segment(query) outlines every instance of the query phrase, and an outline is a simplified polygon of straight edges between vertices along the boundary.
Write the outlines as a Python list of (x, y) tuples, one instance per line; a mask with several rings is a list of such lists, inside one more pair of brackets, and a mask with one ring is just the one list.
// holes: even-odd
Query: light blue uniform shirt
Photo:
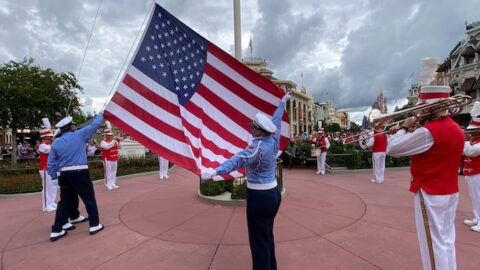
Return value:
[[(226, 161), (217, 168), (216, 169), (217, 174), (220, 175), (228, 173), (239, 168), (246, 167), (247, 171), (246, 174), (248, 182), (258, 184), (266, 184), (275, 181), (276, 158), (278, 154), (281, 130), (281, 122), (285, 107), (285, 102), (281, 101), (273, 116), (272, 121), (276, 127), (276, 134), (267, 136), (254, 138), (251, 145), (246, 149), (238, 153), (230, 159)], [(252, 156), (260, 143), (261, 144), (256, 154)]]
[(96, 131), (103, 121), (103, 114), (99, 113), (90, 124), (82, 128), (72, 132), (72, 131), (64, 133), (60, 138), (54, 140), (47, 162), (47, 170), (52, 179), (57, 179), (57, 172), (61, 170), (64, 167), (72, 166), (87, 165), (86, 147), (86, 143)]

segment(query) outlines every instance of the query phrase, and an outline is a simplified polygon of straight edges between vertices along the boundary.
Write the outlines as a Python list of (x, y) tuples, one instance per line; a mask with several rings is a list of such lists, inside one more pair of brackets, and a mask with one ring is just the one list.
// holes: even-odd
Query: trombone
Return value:
[(363, 133), (356, 135), (353, 140), (345, 144), (349, 144), (367, 140), (378, 135), (388, 133), (391, 128), (395, 126), (401, 126), (409, 117), (416, 117), (419, 121), (419, 125), (422, 125), (429, 121), (433, 121), (435, 115), (440, 112), (447, 111), (447, 116), (454, 116), (460, 114), (465, 106), (472, 102), (472, 97), (460, 94), (431, 103), (425, 103), (414, 107), (388, 114), (380, 114), (373, 109), (370, 118), (373, 126), (378, 128), (383, 126), (382, 132), (374, 133), (373, 132), (367, 133), (369, 136), (362, 135)]

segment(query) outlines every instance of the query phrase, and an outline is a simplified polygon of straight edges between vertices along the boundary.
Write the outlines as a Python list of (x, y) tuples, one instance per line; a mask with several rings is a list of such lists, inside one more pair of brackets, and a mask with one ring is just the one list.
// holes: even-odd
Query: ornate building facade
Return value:
[[(480, 20), (466, 25), (466, 38), (455, 45), (455, 46), (442, 64), (440, 64), (436, 70), (439, 74), (432, 84), (450, 85), (454, 93), (452, 94), (466, 94), (477, 100), (480, 100)], [(463, 109), (466, 114), (471, 110), (471, 105)]]
[(272, 71), (268, 69), (268, 62), (262, 58), (249, 57), (242, 59), (243, 63), (260, 74), (273, 82), (282, 89), (291, 92), (291, 97), (286, 106), (290, 120), (291, 134), (295, 136), (302, 134), (306, 131), (309, 135), (314, 129), (315, 123), (312, 121), (313, 117), (312, 108), (313, 110), (313, 97), (307, 93), (307, 91), (303, 86), (299, 91), (297, 88), (297, 84), (289, 80), (281, 80), (274, 77)]

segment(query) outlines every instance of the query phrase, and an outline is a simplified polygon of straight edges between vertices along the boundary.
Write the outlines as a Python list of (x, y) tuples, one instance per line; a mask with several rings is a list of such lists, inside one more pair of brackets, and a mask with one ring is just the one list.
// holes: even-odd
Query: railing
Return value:
[[(41, 191), (42, 187), (41, 179), (38, 171), (38, 167), (31, 167), (27, 168), (5, 169), (0, 169), (0, 194), (28, 193)], [(147, 156), (140, 158), (120, 159), (118, 162), (117, 176), (126, 175), (143, 172), (154, 171), (159, 170), (159, 164), (158, 159), (154, 156)], [(88, 162), (90, 176), (92, 180), (96, 180), (104, 178), (103, 162), (99, 159), (90, 159)]]

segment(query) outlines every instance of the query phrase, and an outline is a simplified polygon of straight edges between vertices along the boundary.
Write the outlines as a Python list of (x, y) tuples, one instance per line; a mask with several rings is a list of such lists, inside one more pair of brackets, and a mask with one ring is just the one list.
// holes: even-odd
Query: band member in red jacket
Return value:
[[(459, 197), (458, 172), (465, 139), (465, 135), (461, 129), (447, 114), (447, 110), (432, 114), (430, 120), (412, 132), (410, 131), (419, 123), (415, 116), (407, 119), (400, 130), (394, 127), (391, 131), (396, 133), (389, 138), (387, 154), (394, 157), (411, 156), (411, 178), (410, 189), (415, 195), (415, 211), (417, 232), (424, 269), (456, 269), (455, 238), (455, 232), (454, 221)], [(448, 86), (425, 86), (420, 89), (419, 102), (424, 103), (431, 103), (449, 97), (451, 90)]]
[(325, 174), (325, 168), (326, 158), (328, 150), (330, 147), (330, 143), (328, 139), (325, 135), (324, 129), (322, 127), (319, 131), (317, 136), (315, 140), (315, 155), (317, 158), (317, 174)]
[(117, 166), (118, 156), (118, 149), (121, 147), (118, 139), (113, 137), (113, 133), (112, 132), (110, 123), (106, 120), (106, 125), (107, 127), (104, 131), (105, 139), (101, 141), (100, 145), (102, 152), (102, 156), (104, 164), (105, 178), (105, 185), (109, 191), (120, 187), (116, 183)]
[(464, 166), (463, 170), (471, 198), (474, 217), (471, 219), (464, 220), (464, 224), (470, 227), (472, 231), (480, 232), (480, 102), (476, 101), (471, 111), (472, 120), (466, 130), (471, 132), (471, 136), (470, 140), (465, 142), (464, 149)]
[(373, 165), (374, 177), (370, 182), (379, 183), (383, 183), (384, 181), (385, 163), (388, 140), (387, 135), (383, 132), (383, 124), (382, 126), (378, 126), (374, 128), (374, 136), (369, 139), (367, 146), (372, 148), (372, 155)]
[(57, 192), (57, 188), (54, 184), (47, 172), (47, 162), (50, 151), (53, 138), (53, 134), (51, 130), (51, 126), (48, 118), (42, 118), (43, 127), (40, 131), (40, 135), (43, 141), (38, 145), (39, 159), (39, 173), (41, 177), (42, 181), (42, 210), (45, 212), (51, 212), (56, 210), (57, 206), (55, 202)]

